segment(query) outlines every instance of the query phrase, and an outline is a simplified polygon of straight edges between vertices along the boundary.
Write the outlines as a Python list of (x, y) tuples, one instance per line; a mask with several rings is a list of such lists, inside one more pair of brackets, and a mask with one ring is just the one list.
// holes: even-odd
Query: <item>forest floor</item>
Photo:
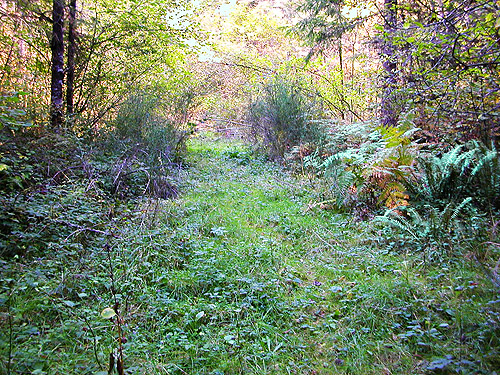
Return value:
[[(2, 266), (12, 280), (16, 277), (15, 319), (5, 318), (1, 326), (11, 330), (2, 343), (2, 353), (10, 352), (10, 373), (55, 374), (107, 374), (109, 352), (122, 349), (126, 374), (367, 374), (490, 373), (498, 364), (498, 333), (492, 323), (499, 314), (496, 292), (470, 259), (464, 258), (433, 264), (425, 263), (418, 254), (390, 251), (387, 242), (373, 224), (354, 221), (352, 216), (310, 205), (319, 199), (313, 181), (292, 176), (280, 167), (254, 155), (245, 144), (208, 133), (203, 133), (188, 142), (188, 168), (183, 171), (183, 180), (177, 200), (145, 201), (117, 238), (101, 252), (62, 258), (50, 254), (19, 266)], [(118, 305), (119, 316), (106, 320), (100, 311)]]

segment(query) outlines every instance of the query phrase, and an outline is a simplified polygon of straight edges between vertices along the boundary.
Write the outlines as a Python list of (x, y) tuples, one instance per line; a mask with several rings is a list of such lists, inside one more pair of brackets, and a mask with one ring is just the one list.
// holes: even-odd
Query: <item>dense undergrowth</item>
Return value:
[[(478, 264), (477, 254), (471, 251), (432, 260), (422, 251), (415, 251), (407, 237), (398, 238), (389, 226), (354, 220), (355, 216), (315, 204), (323, 191), (313, 187), (311, 178), (296, 178), (251, 152), (245, 145), (204, 133), (188, 142), (187, 168), (177, 171), (183, 175), (178, 199), (140, 198), (115, 200), (113, 205), (105, 205), (106, 197), (92, 196), (95, 187), (81, 186), (89, 194), (74, 200), (64, 184), (37, 199), (50, 200), (53, 194), (59, 194), (54, 203), (44, 204), (60, 214), (47, 222), (52, 212), (44, 212), (38, 223), (54, 224), (54, 241), (23, 240), (35, 247), (26, 251), (30, 255), (1, 260), (0, 372), (10, 374), (107, 374), (112, 352), (115, 366), (123, 360), (126, 374), (381, 374), (467, 373), (490, 374), (499, 368), (499, 312), (498, 289)], [(492, 256), (481, 252), (482, 259)]]

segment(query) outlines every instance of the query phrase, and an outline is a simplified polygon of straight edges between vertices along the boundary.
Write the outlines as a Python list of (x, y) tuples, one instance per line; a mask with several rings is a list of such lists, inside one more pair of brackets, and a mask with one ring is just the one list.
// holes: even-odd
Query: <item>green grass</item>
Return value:
[(106, 374), (110, 352), (119, 348), (116, 318), (105, 320), (99, 315), (103, 309), (117, 305), (122, 320), (124, 365), (127, 374), (359, 374), (490, 373), (499, 368), (499, 305), (496, 291), (469, 259), (456, 259), (445, 264), (425, 264), (419, 255), (386, 251), (369, 223), (356, 223), (348, 215), (307, 207), (314, 197), (308, 184), (285, 173), (280, 167), (252, 154), (245, 145), (211, 135), (203, 135), (188, 142), (188, 167), (184, 171), (179, 199), (168, 201), (141, 200), (129, 213), (111, 237), (90, 248), (61, 247), (40, 257), (2, 261), (0, 336), (0, 373), (23, 374)]

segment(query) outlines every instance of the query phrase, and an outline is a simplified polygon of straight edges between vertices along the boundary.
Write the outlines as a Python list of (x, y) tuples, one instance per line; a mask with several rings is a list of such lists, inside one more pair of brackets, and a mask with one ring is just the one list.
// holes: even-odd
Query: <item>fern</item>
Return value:
[(471, 170), (468, 183), (469, 191), (475, 192), (475, 196), (480, 200), (496, 207), (500, 209), (500, 159), (499, 152), (495, 148), (489, 149), (478, 142), (474, 142), (475, 148), (474, 150), (477, 161), (475, 167)]
[(336, 125), (331, 138), (331, 148), (332, 154), (325, 158), (321, 164), (307, 160), (307, 166), (315, 165), (329, 182), (330, 190), (334, 198), (339, 204), (343, 202), (351, 204), (355, 201), (368, 205), (370, 209), (384, 205), (388, 207), (394, 207), (407, 204), (408, 197), (403, 181), (412, 174), (416, 150), (418, 146), (409, 140), (414, 130), (406, 130), (393, 127), (378, 127), (370, 123), (359, 123), (344, 127)]
[(409, 196), (405, 193), (406, 189), (402, 183), (398, 181), (389, 181), (385, 186), (380, 195), (379, 199), (379, 203), (384, 203), (386, 207), (390, 209), (408, 205), (408, 201)]
[(498, 151), (489, 149), (477, 141), (473, 141), (466, 145), (460, 145), (440, 157), (436, 156), (422, 157), (418, 159), (420, 170), (420, 181), (416, 184), (410, 184), (406, 187), (418, 198), (433, 204), (440, 203), (442, 207), (450, 202), (472, 197), (477, 201), (487, 202), (489, 204), (499, 205), (498, 199), (500, 194), (500, 164)]
[[(438, 215), (436, 215), (439, 220), (436, 226), (436, 230), (439, 231), (449, 232), (452, 229), (454, 221), (456, 220), (466, 207), (466, 206), (472, 202), (473, 198), (471, 197), (466, 197), (461, 203), (456, 206), (454, 202), (450, 202)], [(437, 212), (437, 209), (433, 209)]]
[(385, 215), (376, 217), (376, 222), (387, 225), (397, 230), (402, 234), (403, 238), (408, 238), (414, 248), (424, 251), (426, 256), (430, 259), (443, 255), (450, 250), (455, 235), (465, 229), (462, 223), (461, 216), (467, 207), (469, 207), (473, 199), (470, 196), (457, 205), (451, 201), (444, 209), (442, 209), (428, 205), (420, 212), (414, 207), (407, 207), (396, 209), (386, 211)]
[(409, 207), (405, 210), (406, 216), (402, 215), (396, 210), (390, 210), (386, 211), (385, 215), (376, 217), (375, 221), (379, 223), (388, 225), (408, 235), (414, 240), (421, 241), (423, 237), (427, 234), (426, 231), (423, 232), (420, 230), (422, 226), (425, 226), (425, 222), (416, 209)]
[(421, 168), (421, 179), (420, 190), (417, 189), (417, 195), (425, 200), (434, 201), (448, 201), (460, 197), (464, 189), (465, 185), (464, 172), (472, 161), (470, 152), (462, 154), (464, 146), (460, 145), (441, 156), (420, 157), (418, 161)]
[(349, 197), (353, 194), (353, 186), (355, 186), (356, 178), (355, 174), (350, 171), (342, 170), (338, 169), (338, 173), (335, 177), (331, 179), (330, 190), (336, 202), (337, 207), (348, 206), (347, 202)]

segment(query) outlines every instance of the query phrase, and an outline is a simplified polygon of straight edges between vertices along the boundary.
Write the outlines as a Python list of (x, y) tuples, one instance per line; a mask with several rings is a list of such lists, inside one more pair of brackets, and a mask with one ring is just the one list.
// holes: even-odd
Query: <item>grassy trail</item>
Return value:
[[(190, 350), (186, 351), (178, 366), (188, 373), (227, 374), (412, 374), (423, 373), (449, 359), (447, 368), (455, 367), (455, 358), (470, 360), (465, 354), (480, 346), (460, 341), (460, 327), (477, 322), (480, 298), (467, 292), (459, 294), (452, 291), (458, 284), (475, 285), (478, 277), (461, 266), (452, 271), (447, 267), (428, 268), (417, 258), (407, 254), (391, 255), (377, 248), (378, 237), (367, 237), (360, 223), (353, 223), (348, 216), (318, 209), (307, 210), (313, 198), (310, 185), (286, 175), (277, 166), (252, 158), (244, 146), (220, 139), (194, 139), (190, 145), (191, 164), (183, 194), (166, 216), (182, 249), (167, 276), (168, 295), (182, 306), (182, 324), (176, 324), (188, 338)], [(176, 361), (171, 354), (166, 357)]]
[[(1, 374), (106, 374), (110, 354), (122, 348), (126, 374), (390, 374), (461, 373), (490, 374), (498, 365), (498, 300), (494, 290), (468, 259), (426, 265), (418, 254), (389, 251), (381, 231), (353, 221), (350, 216), (308, 206), (318, 199), (310, 182), (297, 180), (272, 164), (253, 156), (246, 147), (236, 142), (205, 135), (191, 140), (188, 145), (188, 164), (177, 200), (145, 200), (123, 212), (119, 231), (92, 249), (65, 246), (28, 261), (2, 263), (2, 314), (0, 338)], [(120, 318), (105, 319), (100, 312), (117, 305)]]

